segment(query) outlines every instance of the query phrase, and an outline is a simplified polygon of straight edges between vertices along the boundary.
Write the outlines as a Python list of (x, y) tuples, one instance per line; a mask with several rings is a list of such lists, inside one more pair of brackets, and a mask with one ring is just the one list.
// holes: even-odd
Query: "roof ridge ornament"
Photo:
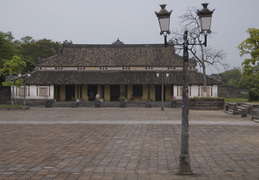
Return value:
[(70, 40), (71, 41), (66, 40), (62, 42), (64, 43), (62, 44), (72, 44), (74, 43)]
[(118, 37), (116, 41), (111, 44), (114, 45), (124, 45), (124, 43), (123, 42), (119, 40), (119, 39)]

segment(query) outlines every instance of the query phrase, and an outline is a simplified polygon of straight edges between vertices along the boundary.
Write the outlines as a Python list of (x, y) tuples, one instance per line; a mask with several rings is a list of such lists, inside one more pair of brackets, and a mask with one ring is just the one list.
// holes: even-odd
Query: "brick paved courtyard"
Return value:
[(166, 108), (164, 112), (157, 108), (59, 108), (33, 108), (25, 111), (0, 111), (0, 179), (82, 179), (116, 179), (120, 180), (151, 179), (233, 179), (259, 179), (259, 123), (251, 121), (250, 117), (242, 118), (237, 115), (230, 115), (220, 111), (190, 111), (190, 148), (191, 164), (194, 174), (190, 176), (182, 176), (176, 175), (180, 150), (181, 109), (174, 109)]

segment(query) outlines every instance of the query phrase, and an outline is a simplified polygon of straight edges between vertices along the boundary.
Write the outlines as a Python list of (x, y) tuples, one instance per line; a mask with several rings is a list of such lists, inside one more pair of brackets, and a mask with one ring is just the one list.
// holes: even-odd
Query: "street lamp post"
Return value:
[[(164, 100), (163, 102), (164, 98), (164, 85), (162, 81), (161, 86), (161, 111), (164, 111)], [(160, 74), (158, 71), (156, 74), (157, 78), (159, 78)]]
[(26, 83), (24, 83), (24, 93), (23, 106), (24, 111), (26, 107)]
[[(162, 81), (163, 81), (161, 85), (161, 111), (164, 111), (164, 80), (162, 76)], [(169, 73), (167, 71), (165, 75), (166, 78), (169, 77)], [(156, 76), (159, 78), (160, 75), (158, 71), (156, 74)]]
[[(23, 75), (23, 77), (24, 83), (23, 82), (24, 86), (24, 92), (23, 96), (24, 94), (23, 99), (23, 110), (27, 109), (26, 108), (26, 86), (27, 86), (26, 82), (26, 78), (31, 76), (31, 74), (27, 74)], [(20, 74), (19, 75), (20, 78), (22, 75)]]
[(164, 83), (162, 83), (161, 88), (161, 94), (162, 92), (161, 98), (162, 106), (161, 107), (161, 111), (164, 111)]
[[(188, 44), (188, 32), (186, 29), (184, 32), (183, 39), (184, 39), (182, 44), (172, 44), (175, 45), (179, 45), (183, 46), (183, 88), (182, 95), (183, 99), (182, 114), (182, 119), (181, 140), (181, 152), (179, 156), (179, 161), (178, 174), (185, 175), (192, 174), (190, 162), (189, 147), (189, 103), (188, 88), (189, 84), (188, 69), (189, 60), (188, 49), (188, 45), (202, 45), (207, 46), (207, 33), (210, 33), (211, 21), (213, 11), (210, 11), (207, 7), (209, 3), (202, 3), (203, 9), (201, 10), (197, 10), (197, 14), (200, 20), (201, 30), (205, 37), (204, 43), (200, 44)], [(167, 42), (166, 38), (167, 34), (170, 34), (169, 27), (170, 29), (170, 16), (172, 11), (169, 12), (165, 9), (166, 5), (160, 5), (161, 9), (159, 12), (155, 12), (158, 18), (161, 31), (160, 35), (164, 35), (165, 44), (167, 47)]]

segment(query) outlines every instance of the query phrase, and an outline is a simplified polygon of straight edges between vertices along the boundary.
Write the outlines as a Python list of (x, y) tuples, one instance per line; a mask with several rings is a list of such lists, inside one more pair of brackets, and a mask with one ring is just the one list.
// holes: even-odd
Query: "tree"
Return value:
[(246, 32), (248, 33), (250, 37), (240, 43), (238, 47), (240, 51), (240, 56), (246, 55), (250, 55), (250, 58), (245, 59), (242, 64), (243, 71), (242, 73), (242, 77), (239, 85), (243, 87), (244, 87), (248, 88), (250, 96), (250, 100), (259, 100), (259, 29), (253, 28), (249, 28)]
[[(22, 60), (22, 58), (18, 56), (13, 56), (13, 58), (5, 63), (4, 64), (2, 69), (0, 69), (0, 74), (5, 76), (6, 77), (11, 75), (12, 76), (16, 76), (21, 73), (22, 73), (22, 72), (26, 66), (26, 62)], [(13, 81), (8, 81), (1, 83), (5, 86), (15, 85), (16, 83), (16, 79), (15, 81), (11, 80)]]
[(0, 64), (0, 68), (2, 67), (5, 61), (10, 59), (17, 53), (17, 49), (15, 44), (13, 40), (14, 40), (14, 38), (11, 32), (9, 32), (5, 33), (0, 31), (0, 62), (3, 62), (1, 63)]
[(31, 37), (30, 36), (26, 36), (26, 37), (21, 38), (20, 45), (21, 55), (27, 59), (28, 59), (33, 62), (37, 62), (35, 61), (39, 58), (46, 58), (54, 55), (59, 53), (61, 47), (61, 43), (46, 39), (35, 40)]
[[(0, 60), (6, 60), (10, 58), (14, 55), (14, 51), (12, 43), (13, 36), (12, 35), (10, 32), (6, 33), (4, 33), (0, 31)], [(2, 65), (4, 64), (0, 64), (0, 68)]]
[(27, 63), (27, 71), (31, 71), (34, 69), (34, 65), (39, 58), (46, 58), (54, 55), (59, 53), (61, 47), (61, 43), (52, 41), (47, 39), (34, 40), (33, 38), (29, 36), (26, 36), (20, 39), (22, 40), (20, 41), (15, 42), (19, 45), (20, 54), (24, 59)]
[[(191, 51), (192, 56), (191, 58), (196, 60), (197, 64), (202, 68), (203, 78), (203, 92), (204, 92), (203, 96), (207, 96), (206, 89), (207, 84), (206, 75), (206, 67), (208, 66), (212, 66), (216, 68), (217, 68), (217, 65), (221, 65), (225, 68), (229, 66), (224, 62), (225, 55), (223, 51), (224, 50), (216, 50), (210, 47), (205, 47), (202, 45), (194, 45), (190, 47), (189, 48), (190, 53)], [(183, 27), (180, 31), (177, 29), (173, 32), (174, 38), (177, 44), (179, 39), (180, 40), (182, 41), (182, 34), (178, 32), (183, 32), (187, 29), (189, 33), (189, 37), (190, 37), (188, 41), (191, 43), (195, 43), (202, 44), (203, 39), (198, 16), (197, 16), (196, 12), (196, 8), (191, 8), (193, 9), (188, 9), (186, 13), (183, 15), (179, 17), (181, 27)], [(180, 52), (183, 48), (177, 48)]]
[(3, 73), (0, 73), (0, 84), (1, 86), (3, 81), (4, 82), (7, 75), (4, 75), (4, 71), (7, 69), (3, 70), (5, 62), (8, 66), (14, 62), (10, 60), (12, 60), (14, 56), (20, 57), (22, 61), (26, 62), (26, 68), (23, 68), (23, 72), (20, 73), (25, 73), (33, 71), (36, 62), (38, 58), (46, 58), (54, 55), (59, 53), (61, 47), (61, 43), (52, 41), (47, 39), (34, 40), (31, 36), (26, 36), (22, 38), (20, 39), (22, 40), (15, 40), (11, 32), (9, 32), (5, 33), (0, 31), (0, 71)]
[(240, 82), (242, 74), (240, 69), (235, 68), (231, 70), (228, 70), (219, 74), (219, 76), (221, 80), (221, 85), (224, 85), (237, 87), (239, 82)]
[[(0, 31), (0, 69), (2, 69), (4, 64), (5, 63), (10, 59), (16, 54), (16, 47), (14, 43), (13, 42), (14, 37), (13, 36), (11, 32), (9, 32), (5, 33)], [(0, 85), (4, 78), (4, 77), (0, 75)]]
[(0, 74), (6, 77), (8, 76), (13, 78), (11, 78), (2, 83), (4, 87), (5, 86), (9, 86), (14, 85), (12, 89), (12, 104), (14, 104), (13, 100), (14, 98), (14, 86), (19, 86), (23, 85), (21, 79), (18, 79), (16, 78), (18, 74), (22, 72), (26, 66), (26, 62), (22, 60), (22, 58), (18, 56), (13, 56), (13, 58), (5, 63), (4, 64), (2, 69), (0, 69)]

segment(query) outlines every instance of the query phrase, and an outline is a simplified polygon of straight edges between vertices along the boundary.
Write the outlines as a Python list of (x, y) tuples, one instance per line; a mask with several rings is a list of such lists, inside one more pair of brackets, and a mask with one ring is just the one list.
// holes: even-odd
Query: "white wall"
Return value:
[(189, 97), (198, 97), (199, 95), (199, 86), (197, 85), (193, 85), (189, 87), (191, 87), (191, 96)]
[(213, 85), (212, 88), (213, 88), (213, 92), (212, 96), (214, 97), (218, 97), (218, 85)]
[[(34, 99), (39, 100), (50, 99), (54, 99), (54, 85), (47, 86), (43, 86), (31, 85), (30, 86), (26, 86), (26, 99)], [(190, 86), (189, 86), (191, 93), (191, 95), (189, 91), (189, 97), (200, 97), (202, 93), (201, 90), (203, 87), (204, 86), (192, 85)], [(14, 97), (18, 99), (23, 99), (24, 97), (24, 90), (22, 85), (19, 89), (19, 87), (11, 86), (11, 92), (13, 92), (13, 87), (14, 87)], [(182, 99), (182, 86), (180, 86), (174, 85), (174, 97), (176, 97), (176, 99)], [(218, 85), (213, 85), (212, 87), (211, 85), (212, 91), (212, 93), (210, 97), (218, 97)]]
[[(25, 88), (26, 93), (25, 94), (26, 94), (25, 98), (28, 99), (44, 100), (45, 99), (54, 99), (54, 86), (52, 85), (48, 86), (44, 86), (30, 85), (31, 86), (26, 86), (26, 90)], [(22, 87), (15, 87), (14, 90), (14, 94), (16, 99), (22, 99), (24, 98), (24, 86), (20, 86)], [(11, 87), (11, 91), (12, 89), (14, 87)]]
[[(203, 86), (194, 85), (190, 85), (192, 86), (189, 86), (189, 97), (201, 97), (203, 93)], [(209, 88), (210, 94), (209, 92), (208, 97), (218, 97), (218, 85), (214, 85), (212, 86), (207, 86), (208, 90)], [(176, 97), (176, 99), (182, 99), (182, 86), (180, 86), (174, 85), (174, 97)], [(212, 95), (211, 93), (212, 91)]]

